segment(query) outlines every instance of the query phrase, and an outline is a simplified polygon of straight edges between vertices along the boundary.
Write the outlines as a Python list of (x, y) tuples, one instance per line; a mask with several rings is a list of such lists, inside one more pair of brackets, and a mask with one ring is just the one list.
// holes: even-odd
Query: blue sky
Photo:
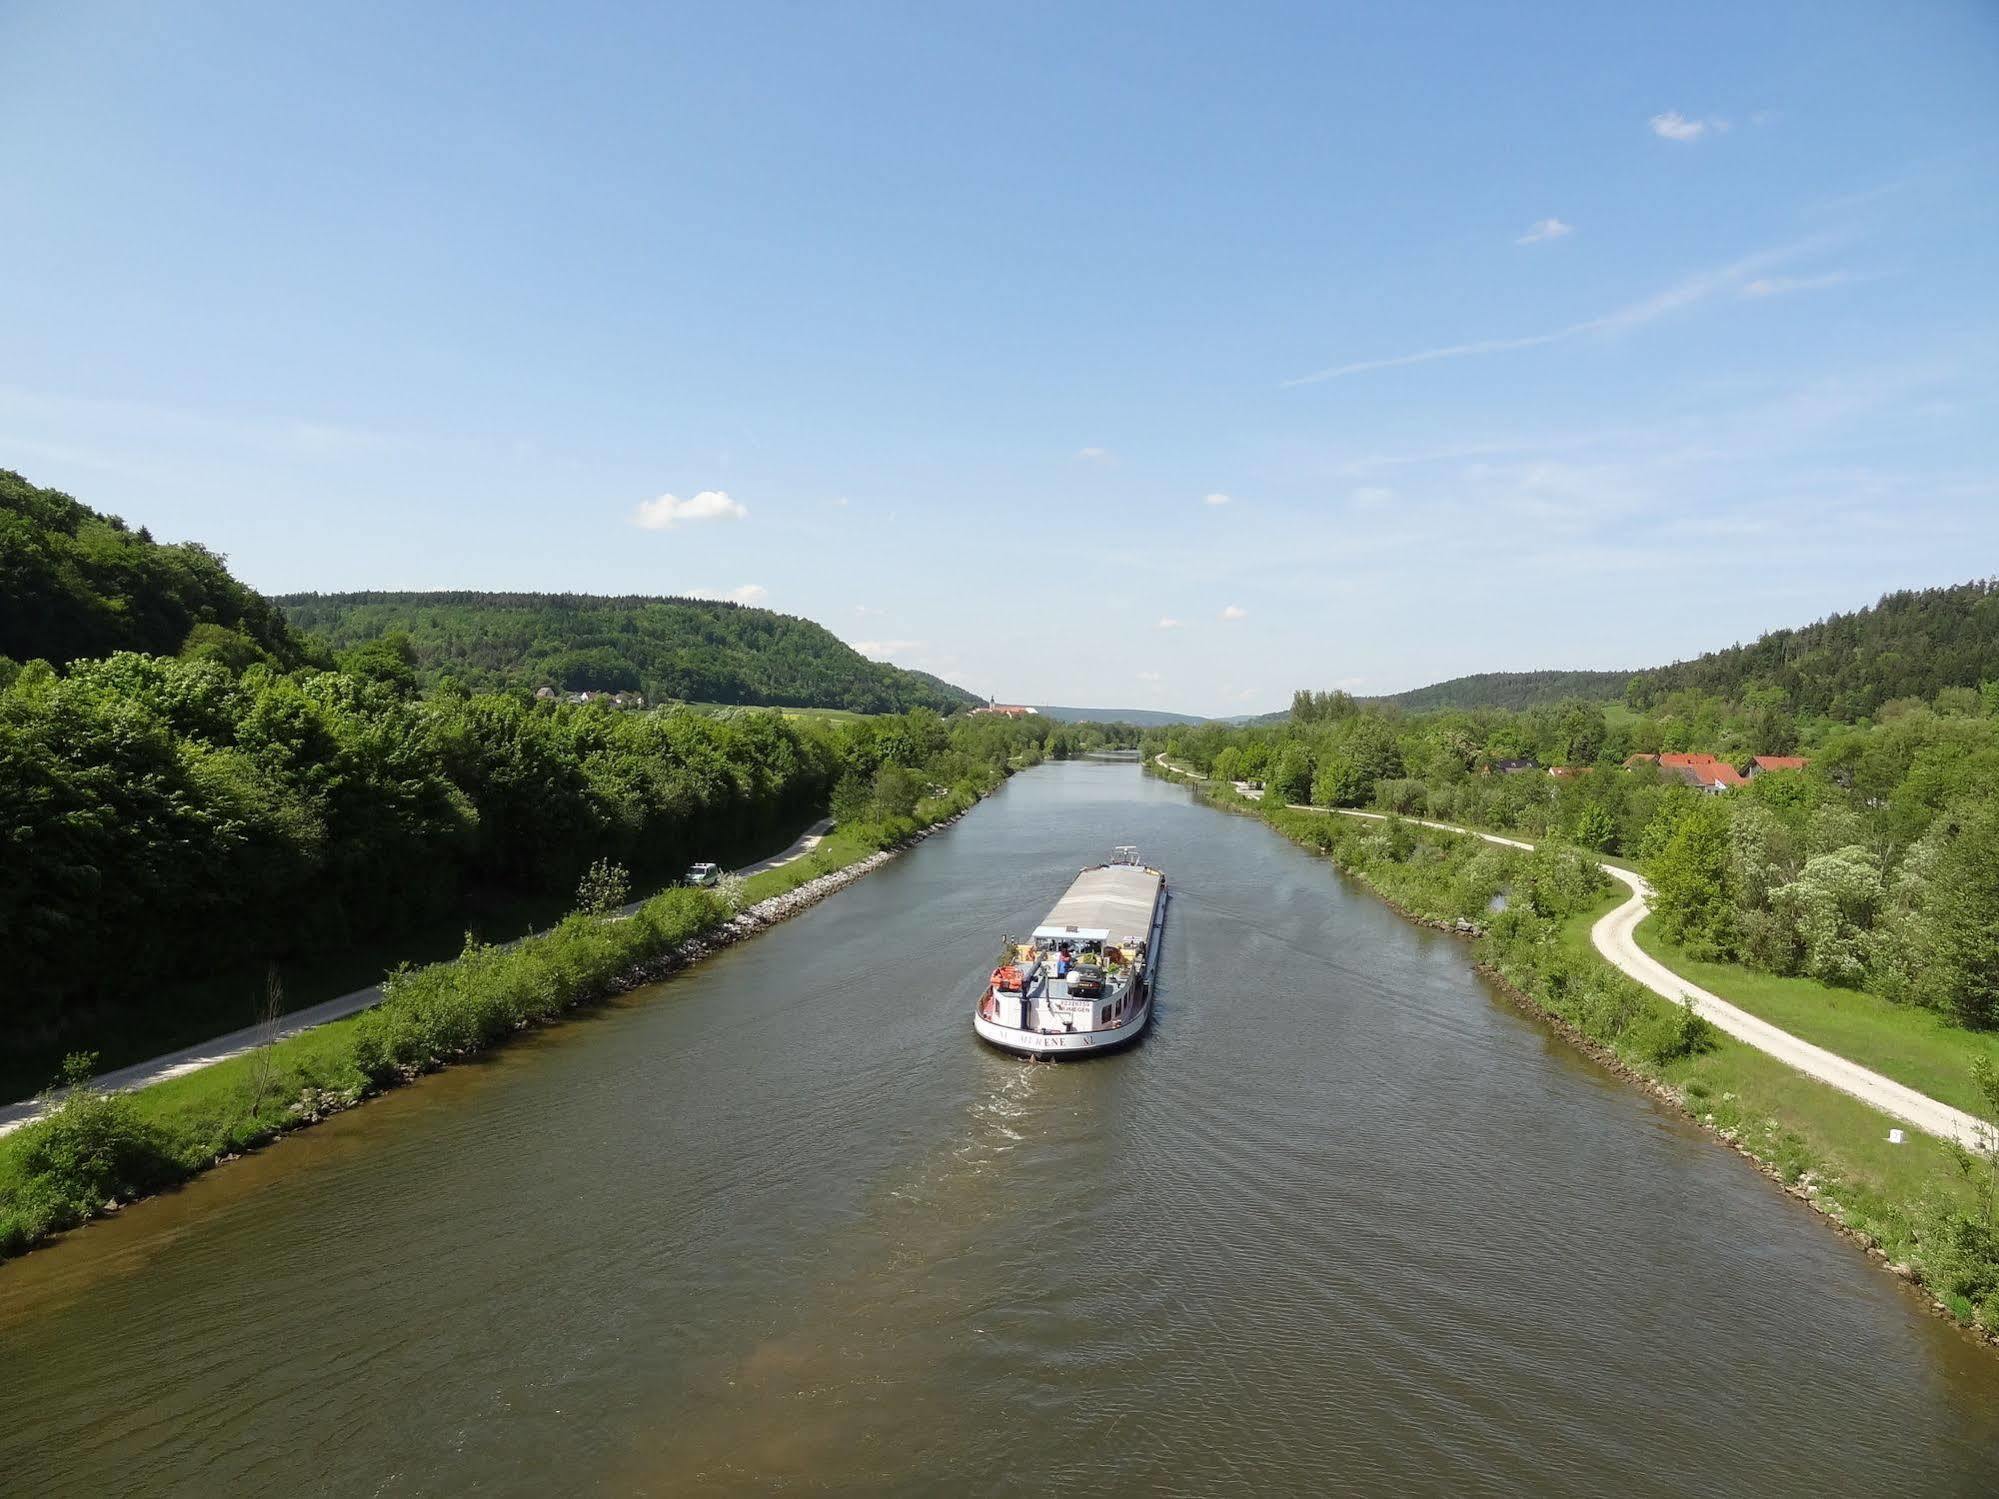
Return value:
[(0, 2), (0, 158), (11, 232), (0, 238), (0, 462), (169, 537), (204, 540), (263, 590), (450, 587), (736, 595), (817, 620), (869, 651), (1008, 699), (1230, 713), (1280, 706), (1297, 685), (1388, 692), (1472, 670), (1651, 665), (1912, 587), (1999, 571), (1999, 6), (1966, 4), (1198, 6), (113, 6)]

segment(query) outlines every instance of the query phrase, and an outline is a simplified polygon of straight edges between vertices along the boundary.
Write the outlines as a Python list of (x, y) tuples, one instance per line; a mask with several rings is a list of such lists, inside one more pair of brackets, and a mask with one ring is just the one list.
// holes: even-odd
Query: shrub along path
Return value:
[[(1651, 991), (1672, 1002), (1687, 1006), (1736, 1039), (1931, 1135), (1975, 1149), (1991, 1149), (1999, 1134), (1993, 1125), (1795, 1035), (1727, 1001), (1667, 968), (1638, 945), (1633, 932), (1650, 913), (1651, 886), (1641, 874), (1605, 861), (1600, 868), (1630, 889), (1629, 898), (1596, 921), (1591, 930), (1592, 945), (1606, 961)], [(1453, 825), (1419, 819), (1405, 819), (1425, 828), (1477, 837), (1495, 844), (1531, 851), (1532, 843)], [(1371, 820), (1386, 820), (1387, 814), (1291, 804), (1290, 810), (1344, 815)]]
[[(379, 983), (284, 1015), (275, 1025), (257, 1024), (93, 1078), (89, 1086), (100, 1092), (118, 1092), (144, 1087), (195, 1072), (283, 1039), (373, 1007), (384, 997)], [(747, 877), (786, 865), (806, 856), (820, 844), (833, 825), (831, 818), (819, 820), (783, 851), (735, 871)], [(0, 1107), (0, 1136), (31, 1122), (41, 1113), (45, 1100), (35, 1098)], [(622, 909), (625, 916), (634, 912), (645, 902), (637, 901)]]

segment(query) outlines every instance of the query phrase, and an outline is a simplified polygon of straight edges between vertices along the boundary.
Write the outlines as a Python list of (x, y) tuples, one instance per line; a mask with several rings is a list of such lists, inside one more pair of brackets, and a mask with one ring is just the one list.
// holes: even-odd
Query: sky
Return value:
[(866, 652), (1010, 701), (1233, 714), (1281, 707), (1298, 686), (1384, 694), (1471, 671), (1651, 666), (1916, 587), (1999, 573), (1999, 13), (1994, 3), (1085, 5), (110, 5), (0, 0), (0, 463), (170, 539), (201, 540), (262, 591), (455, 588), (721, 595), (814, 619)]

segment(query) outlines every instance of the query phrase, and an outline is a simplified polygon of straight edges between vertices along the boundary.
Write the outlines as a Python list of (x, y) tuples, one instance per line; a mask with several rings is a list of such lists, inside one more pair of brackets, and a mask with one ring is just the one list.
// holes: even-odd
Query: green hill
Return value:
[(1413, 711), (1448, 709), (1495, 708), (1516, 710), (1574, 699), (1608, 700), (1621, 698), (1634, 673), (1627, 671), (1545, 671), (1482, 673), (1455, 678), (1402, 693), (1369, 700)]
[(1887, 594), (1873, 605), (1797, 628), (1773, 630), (1754, 641), (1640, 673), (1631, 690), (1631, 706), (1641, 709), (1672, 692), (1688, 690), (1738, 701), (1757, 689), (1779, 693), (1790, 712), (1848, 722), (1873, 715), (1884, 702), (1901, 698), (1932, 699), (1945, 688), (1975, 688), (1999, 677), (1999, 579), (1985, 579), (1952, 586)]
[(947, 713), (980, 700), (933, 677), (869, 660), (819, 625), (796, 617), (727, 602), (670, 597), (464, 592), (407, 593), (286, 594), (276, 600), (294, 626), (342, 648), (393, 633), (406, 634), (415, 651), (419, 680), (427, 686), (449, 676), (473, 691), (548, 686), (563, 690), (642, 691), (651, 702), (669, 699), (730, 704), (840, 708), (862, 713), (899, 712), (923, 706)]
[(170, 656), (183, 652), (254, 658), (260, 650), (288, 664), (297, 661), (300, 646), (277, 608), (228, 574), (223, 558), (195, 543), (161, 544), (145, 529), (131, 530), (122, 519), (92, 510), (66, 494), (33, 485), (15, 471), (0, 469), (0, 654), (20, 661), (43, 659), (57, 665), (127, 650)]

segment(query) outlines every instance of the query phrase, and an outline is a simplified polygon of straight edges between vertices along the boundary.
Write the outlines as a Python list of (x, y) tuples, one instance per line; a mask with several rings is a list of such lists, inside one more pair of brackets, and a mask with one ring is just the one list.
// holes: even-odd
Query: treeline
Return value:
[(1495, 708), (1515, 710), (1548, 705), (1572, 698), (1608, 701), (1621, 697), (1633, 675), (1627, 671), (1588, 671), (1548, 670), (1472, 674), (1374, 700), (1413, 712), (1452, 708)]
[(284, 664), (298, 664), (305, 651), (273, 604), (229, 575), (222, 558), (195, 543), (160, 545), (144, 527), (134, 532), (120, 518), (96, 512), (59, 491), (37, 487), (13, 471), (0, 469), (0, 651), (16, 660), (43, 659), (56, 664), (128, 650), (162, 654), (218, 654), (238, 661), (262, 655)]
[(1895, 700), (1930, 702), (1948, 690), (1970, 691), (1999, 675), (1999, 580), (1984, 579), (1952, 587), (1890, 593), (1870, 607), (1828, 617), (1803, 628), (1774, 630), (1752, 643), (1637, 674), (1628, 688), (1627, 701), (1640, 712), (1673, 693), (1688, 692), (1731, 700), (1762, 700), (1793, 715), (1851, 722), (1874, 716)]
[(1874, 605), (1798, 628), (1775, 629), (1751, 643), (1704, 654), (1694, 660), (1632, 672), (1554, 670), (1472, 674), (1367, 701), (1412, 712), (1550, 707), (1566, 700), (1619, 701), (1642, 714), (1678, 696), (1755, 703), (1795, 718), (1850, 723), (1873, 717), (1898, 700), (1930, 702), (1945, 690), (1974, 690), (1999, 670), (1999, 580), (1985, 579), (1954, 586), (1887, 594)]
[[(1642, 861), (1655, 877), (1657, 917), (1666, 935), (1695, 953), (1850, 986), (1930, 1007), (1967, 1027), (1999, 1027), (1999, 689), (1943, 687), (1931, 701), (1890, 704), (1881, 722), (1857, 726), (1798, 721), (1773, 706), (1676, 693), (1638, 720), (1580, 700), (1514, 714), (1490, 711), (1406, 715), (1357, 703), (1341, 694), (1300, 694), (1291, 721), (1275, 726), (1170, 728), (1152, 739), (1179, 761), (1222, 780), (1264, 782), (1271, 803), (1369, 808), (1565, 842)], [(1628, 754), (1662, 747), (1706, 752), (1747, 763), (1750, 754), (1807, 750), (1807, 767), (1758, 775), (1725, 796), (1710, 795), (1647, 762), (1622, 768)]]
[(820, 626), (805, 619), (727, 602), (680, 598), (465, 592), (407, 593), (288, 594), (276, 600), (295, 627), (324, 638), (336, 649), (393, 634), (406, 635), (414, 650), (418, 680), (425, 688), (449, 683), (474, 692), (550, 687), (562, 691), (641, 691), (648, 700), (838, 708), (864, 713), (895, 713), (925, 707), (946, 714), (978, 702), (973, 695), (930, 676), (869, 660)]
[(644, 875), (669, 875), (715, 850), (777, 835), (822, 810), (837, 786), (844, 815), (893, 829), (933, 787), (987, 789), (1012, 761), (1047, 753), (1047, 727), (930, 713), (828, 723), (759, 712), (713, 718), (689, 711), (633, 713), (444, 691), (420, 697), (393, 644), (349, 652), (344, 670), (291, 670), (129, 654), (75, 663), (65, 677), (36, 661), (0, 683), (0, 928), (8, 932), (12, 1038), (25, 1046), (99, 1030), (122, 1011), (161, 1001), (161, 985), (257, 960), (295, 961), (451, 916), (473, 885), (565, 893), (594, 859), (611, 858)]

